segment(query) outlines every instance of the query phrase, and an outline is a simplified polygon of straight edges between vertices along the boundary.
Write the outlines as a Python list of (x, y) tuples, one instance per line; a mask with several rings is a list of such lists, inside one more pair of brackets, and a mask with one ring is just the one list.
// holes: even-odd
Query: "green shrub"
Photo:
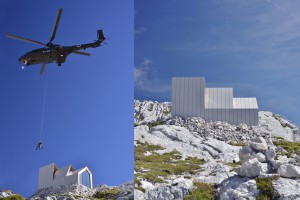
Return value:
[(161, 121), (155, 121), (157, 122), (149, 123), (146, 125), (150, 128), (149, 129), (155, 126), (161, 125), (164, 123)]
[(23, 196), (19, 195), (15, 194), (17, 195), (7, 196), (9, 197), (0, 198), (0, 200), (25, 200), (25, 198)]
[(281, 155), (286, 155), (287, 157), (291, 157), (292, 154), (295, 154), (299, 156), (300, 158), (300, 143), (298, 142), (292, 142), (286, 141), (282, 138), (278, 139), (279, 138), (278, 136), (276, 141), (273, 141), (274, 145), (281, 147), (287, 151), (288, 152), (282, 152)]
[(231, 141), (227, 144), (234, 146), (241, 146), (242, 147), (246, 145), (242, 143), (236, 143)]
[(103, 191), (99, 191), (95, 193), (94, 198), (100, 199), (101, 200), (112, 199), (116, 199), (116, 198), (121, 192), (121, 190), (117, 189), (111, 189), (109, 190)]
[[(204, 164), (206, 162), (204, 160), (190, 157), (183, 159), (179, 152), (175, 151), (163, 154), (159, 154), (155, 151), (164, 149), (162, 147), (155, 145), (150, 145), (146, 143), (145, 144), (141, 144), (135, 147), (135, 171), (138, 173), (134, 176), (144, 179), (153, 183), (159, 183), (163, 182), (163, 177), (166, 177), (170, 175), (189, 174), (194, 174), (201, 169), (200, 165)], [(149, 151), (153, 154), (146, 157), (144, 154)], [(142, 172), (143, 169), (149, 170), (146, 172)]]
[(258, 200), (275, 199), (277, 199), (279, 196), (279, 194), (275, 191), (273, 186), (272, 183), (273, 180), (278, 180), (279, 177), (277, 176), (273, 176), (275, 177), (267, 178), (258, 178), (254, 179), (256, 180), (257, 187), (260, 191), (257, 197)]
[(230, 166), (234, 168), (241, 166), (241, 162), (239, 161), (240, 162), (230, 163), (222, 163), (229, 166)]
[(216, 190), (213, 185), (212, 185), (205, 183), (200, 183), (196, 182), (198, 183), (194, 183), (195, 188), (190, 192), (192, 193), (184, 197), (184, 200), (212, 200), (216, 199)]

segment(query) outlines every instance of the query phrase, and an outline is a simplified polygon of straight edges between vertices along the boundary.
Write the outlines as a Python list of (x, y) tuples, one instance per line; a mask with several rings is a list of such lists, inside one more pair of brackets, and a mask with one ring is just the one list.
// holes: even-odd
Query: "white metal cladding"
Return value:
[(205, 88), (205, 107), (206, 109), (213, 108), (232, 108), (233, 106), (233, 89), (231, 88)]
[(75, 184), (79, 184), (79, 173), (81, 173), (86, 170), (90, 175), (90, 184), (91, 188), (93, 187), (92, 178), (92, 174), (90, 170), (86, 167), (75, 171), (73, 167), (71, 165), (58, 169), (54, 163), (51, 164), (43, 167), (42, 166), (39, 170), (39, 178), (38, 189), (54, 186), (68, 185)]
[(53, 163), (51, 164), (50, 164), (46, 166), (40, 168), (39, 170), (39, 174), (38, 189), (42, 188), (49, 187), (49, 183), (51, 183), (52, 182), (54, 177), (53, 176), (56, 169), (57, 171), (57, 168), (55, 164)]
[(205, 79), (203, 78), (198, 77), (194, 78), (172, 78), (172, 106), (173, 104), (172, 113), (174, 115), (179, 115), (184, 117), (197, 116), (204, 112), (205, 108), (204, 107), (205, 102), (204, 101)]
[(172, 79), (172, 116), (191, 117), (196, 116), (201, 117), (207, 120), (218, 121), (225, 121), (237, 125), (244, 123), (248, 125), (254, 126), (258, 125), (258, 106), (256, 98), (233, 98), (233, 88), (205, 88), (205, 79), (202, 77), (177, 77)]

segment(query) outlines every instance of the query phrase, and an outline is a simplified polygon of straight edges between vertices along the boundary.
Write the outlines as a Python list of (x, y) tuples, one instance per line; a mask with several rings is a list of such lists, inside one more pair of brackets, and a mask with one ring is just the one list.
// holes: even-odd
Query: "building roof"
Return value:
[(258, 106), (256, 98), (233, 98), (233, 108), (238, 109), (258, 109)]
[(67, 166), (66, 166), (55, 171), (54, 174), (54, 179), (58, 179), (63, 178), (66, 176), (73, 174), (74, 173), (71, 173), (75, 171), (73, 167), (71, 166), (73, 165), (69, 165)]

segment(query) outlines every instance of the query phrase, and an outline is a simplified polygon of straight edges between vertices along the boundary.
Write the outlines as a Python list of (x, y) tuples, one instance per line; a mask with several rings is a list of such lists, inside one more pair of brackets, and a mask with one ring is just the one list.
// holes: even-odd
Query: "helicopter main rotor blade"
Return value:
[(10, 34), (5, 34), (5, 36), (11, 38), (23, 41), (32, 43), (41, 45), (45, 46), (46, 45), (42, 43), (34, 40), (29, 39), (14, 35)]
[(40, 74), (43, 75), (45, 70), (46, 64), (43, 64), (41, 70), (40, 69)]
[(61, 7), (58, 11), (54, 25), (52, 33), (50, 40), (50, 42), (51, 44), (54, 39), (56, 34), (56, 33), (59, 22), (61, 16), (62, 10), (62, 9)]
[(73, 53), (81, 55), (90, 56), (91, 54), (86, 52), (78, 51), (73, 51)]

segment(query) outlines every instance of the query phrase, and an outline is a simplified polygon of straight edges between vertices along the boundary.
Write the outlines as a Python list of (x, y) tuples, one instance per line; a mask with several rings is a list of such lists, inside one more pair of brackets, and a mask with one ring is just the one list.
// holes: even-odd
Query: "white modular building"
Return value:
[(204, 77), (173, 77), (172, 80), (172, 116), (179, 116), (184, 118), (189, 117), (201, 117), (207, 120), (218, 121), (222, 121), (237, 125), (241, 123), (246, 124), (250, 126), (258, 126), (258, 106), (256, 98), (233, 98), (233, 88), (206, 88), (205, 79)]
[(56, 165), (52, 163), (39, 169), (39, 174), (38, 189), (47, 188), (47, 187), (56, 186), (69, 185), (76, 184), (80, 184), (84, 186), (89, 188), (93, 188), (92, 175), (91, 171), (86, 167), (76, 170), (70, 165), (64, 167), (60, 169), (58, 169)]

